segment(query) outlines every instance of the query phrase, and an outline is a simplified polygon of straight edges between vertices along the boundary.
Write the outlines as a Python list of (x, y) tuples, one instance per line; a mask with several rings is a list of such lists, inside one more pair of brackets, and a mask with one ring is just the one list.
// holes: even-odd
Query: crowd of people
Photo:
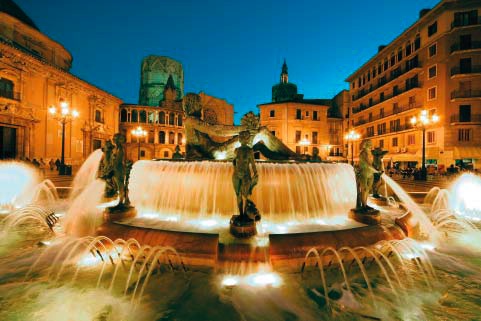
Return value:
[[(426, 169), (427, 175), (438, 176), (453, 177), (465, 172), (477, 172), (477, 170), (464, 167), (459, 167), (452, 164), (446, 168), (438, 168), (434, 166), (427, 166)], [(390, 168), (386, 171), (391, 177), (395, 176), (399, 176), (404, 179), (415, 178), (421, 174), (421, 168), (415, 167), (408, 167), (403, 169), (397, 168)]]
[(46, 170), (55, 171), (53, 170), (59, 171), (59, 170), (61, 163), (60, 159), (57, 158), (55, 161), (52, 157), (47, 163), (42, 157), (38, 160), (34, 157), (31, 161), (27, 156), (25, 159), (21, 159), (21, 160), (34, 166), (39, 169), (39, 171), (43, 174), (45, 174)]

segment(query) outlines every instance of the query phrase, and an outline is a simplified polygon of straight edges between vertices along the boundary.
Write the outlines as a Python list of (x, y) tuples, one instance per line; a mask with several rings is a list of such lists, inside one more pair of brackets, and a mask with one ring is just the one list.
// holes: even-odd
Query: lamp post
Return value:
[(146, 137), (147, 135), (147, 131), (143, 130), (141, 126), (139, 126), (135, 129), (134, 129), (131, 131), (132, 135), (136, 137), (138, 141), (138, 160), (140, 160), (140, 149), (141, 145), (140, 138), (142, 137)]
[(358, 140), (360, 138), (360, 134), (359, 134), (353, 130), (350, 130), (348, 134), (346, 134), (345, 139), (349, 141), (351, 144), (351, 165), (355, 166), (354, 165), (354, 141)]
[(422, 110), (418, 117), (414, 116), (411, 118), (410, 123), (415, 127), (422, 130), (422, 155), (421, 174), (419, 179), (423, 180), (427, 180), (427, 172), (425, 164), (426, 159), (425, 150), (426, 149), (425, 144), (425, 135), (426, 129), (429, 125), (437, 123), (439, 120), (439, 116), (435, 114), (429, 115), (428, 110)]
[(61, 158), (59, 172), (60, 175), (67, 175), (65, 168), (66, 168), (65, 163), (65, 127), (67, 123), (72, 121), (79, 116), (79, 112), (75, 109), (71, 110), (67, 102), (62, 99), (60, 101), (60, 113), (58, 112), (57, 107), (53, 105), (49, 107), (48, 111), (53, 117), (55, 119), (61, 123), (62, 127), (62, 137), (61, 154)]
[(306, 155), (306, 151), (308, 146), (311, 144), (309, 140), (306, 138), (305, 138), (298, 142), (302, 146), (304, 146), (304, 151), (303, 155)]

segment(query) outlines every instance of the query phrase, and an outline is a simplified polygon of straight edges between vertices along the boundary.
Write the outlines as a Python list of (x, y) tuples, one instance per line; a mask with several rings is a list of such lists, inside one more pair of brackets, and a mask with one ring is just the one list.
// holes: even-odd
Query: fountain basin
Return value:
[(121, 238), (125, 239), (134, 238), (142, 245), (159, 246), (173, 246), (182, 257), (185, 264), (190, 266), (217, 267), (220, 263), (248, 261), (261, 262), (270, 262), (274, 269), (281, 271), (299, 271), (304, 261), (305, 255), (312, 247), (321, 250), (329, 247), (337, 249), (347, 246), (351, 247), (370, 246), (382, 240), (404, 239), (405, 235), (400, 227), (395, 224), (385, 223), (373, 226), (364, 226), (338, 230), (299, 233), (273, 234), (267, 235), (265, 244), (261, 245), (243, 240), (231, 243), (226, 243), (221, 241), (218, 233), (176, 231), (130, 225), (118, 222), (107, 222), (98, 229), (97, 234), (106, 236), (112, 239)]

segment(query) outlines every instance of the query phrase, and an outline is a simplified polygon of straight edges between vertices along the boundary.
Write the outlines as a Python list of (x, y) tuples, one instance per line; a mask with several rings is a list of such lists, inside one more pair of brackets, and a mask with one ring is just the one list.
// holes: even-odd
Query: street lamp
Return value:
[(435, 114), (430, 116), (427, 110), (422, 110), (418, 117), (414, 116), (410, 119), (410, 123), (415, 127), (422, 130), (422, 156), (421, 173), (420, 180), (427, 180), (427, 172), (425, 164), (425, 157), (426, 159), (425, 150), (425, 136), (426, 128), (430, 125), (437, 123), (439, 120), (439, 116)]
[(358, 140), (360, 138), (360, 134), (356, 133), (354, 130), (350, 130), (348, 134), (346, 134), (345, 138), (347, 141), (351, 142), (351, 163), (354, 167), (354, 141)]
[(147, 135), (147, 131), (143, 130), (141, 126), (139, 126), (135, 129), (134, 129), (131, 131), (132, 135), (136, 137), (138, 141), (138, 160), (140, 160), (140, 149), (141, 145), (140, 138), (142, 137), (146, 137)]
[(49, 107), (48, 111), (52, 115), (54, 119), (60, 122), (62, 126), (62, 137), (61, 156), (61, 160), (59, 170), (59, 175), (66, 175), (65, 164), (65, 125), (69, 122), (73, 121), (75, 119), (79, 117), (79, 113), (76, 109), (71, 110), (68, 103), (62, 99), (60, 101), (60, 113), (57, 109), (57, 107), (53, 105)]
[(310, 142), (307, 138), (305, 138), (301, 140), (300, 139), (299, 144), (302, 146), (304, 146), (304, 154), (302, 155), (306, 155), (306, 152), (308, 147), (311, 143)]

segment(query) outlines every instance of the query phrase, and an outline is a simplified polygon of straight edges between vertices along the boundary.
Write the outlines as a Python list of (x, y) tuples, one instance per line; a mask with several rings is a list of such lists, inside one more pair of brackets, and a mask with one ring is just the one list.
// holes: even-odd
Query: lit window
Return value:
[(435, 143), (435, 131), (428, 131), (427, 134), (427, 140), (429, 144), (431, 144)]

